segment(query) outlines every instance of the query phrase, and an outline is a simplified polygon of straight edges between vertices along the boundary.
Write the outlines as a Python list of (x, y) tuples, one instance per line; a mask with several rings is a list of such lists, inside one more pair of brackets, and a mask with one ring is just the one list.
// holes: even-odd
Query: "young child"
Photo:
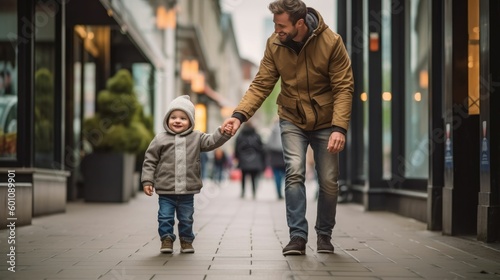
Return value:
[[(161, 241), (161, 253), (173, 253), (173, 243), (176, 239), (174, 232), (175, 214), (179, 222), (178, 231), (181, 248), (180, 253), (195, 253), (192, 244), (195, 237), (193, 231), (194, 195), (200, 192), (202, 185), (200, 156), (201, 152), (209, 151), (221, 146), (230, 139), (231, 134), (226, 132), (220, 127), (212, 134), (203, 133), (194, 129), (195, 108), (188, 95), (184, 95), (176, 98), (169, 104), (163, 124), (166, 131), (156, 135), (150, 144), (145, 154), (145, 159), (143, 163), (141, 181), (145, 194), (151, 196), (155, 190), (159, 197), (158, 230)], [(231, 131), (230, 126), (225, 131)]]

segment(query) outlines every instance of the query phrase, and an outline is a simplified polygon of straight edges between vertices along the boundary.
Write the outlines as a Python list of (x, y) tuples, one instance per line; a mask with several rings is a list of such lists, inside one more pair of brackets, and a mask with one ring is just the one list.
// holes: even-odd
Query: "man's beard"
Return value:
[(286, 43), (290, 42), (297, 36), (298, 32), (297, 28), (296, 30), (295, 28), (293, 31), (286, 36), (284, 40), (280, 40), (281, 43)]

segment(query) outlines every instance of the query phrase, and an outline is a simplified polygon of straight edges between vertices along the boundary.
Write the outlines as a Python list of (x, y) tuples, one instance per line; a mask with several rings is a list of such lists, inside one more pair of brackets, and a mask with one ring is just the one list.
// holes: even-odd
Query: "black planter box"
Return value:
[(88, 202), (128, 202), (132, 196), (134, 189), (134, 181), (135, 155), (123, 153), (93, 153), (86, 156), (82, 162), (82, 168), (84, 191), (84, 199)]

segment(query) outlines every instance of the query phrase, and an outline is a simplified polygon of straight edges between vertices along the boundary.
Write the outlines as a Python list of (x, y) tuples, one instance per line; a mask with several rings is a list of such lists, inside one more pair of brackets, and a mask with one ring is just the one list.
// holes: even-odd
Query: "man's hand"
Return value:
[(143, 186), (143, 190), (146, 195), (151, 196), (152, 196), (153, 192), (154, 194), (154, 189), (152, 185), (145, 185), (147, 186)]
[[(222, 127), (226, 132), (227, 134), (230, 130), (230, 134), (234, 136), (238, 130), (241, 124), (240, 120), (236, 118), (232, 117), (230, 117), (223, 122)], [(229, 128), (233, 127), (232, 128), (232, 129)]]
[(330, 153), (338, 153), (344, 149), (345, 143), (345, 136), (343, 133), (339, 132), (332, 132), (330, 136), (328, 144), (327, 149)]

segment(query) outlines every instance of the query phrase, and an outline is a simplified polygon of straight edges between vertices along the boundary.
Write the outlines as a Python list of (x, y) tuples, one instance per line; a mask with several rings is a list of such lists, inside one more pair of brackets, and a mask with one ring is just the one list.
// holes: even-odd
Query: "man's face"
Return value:
[(298, 33), (298, 28), (297, 30), (296, 25), (300, 20), (294, 25), (292, 23), (289, 18), (289, 16), (287, 13), (275, 14), (273, 18), (275, 33), (278, 34), (278, 38), (282, 44), (290, 41), (296, 37)]

